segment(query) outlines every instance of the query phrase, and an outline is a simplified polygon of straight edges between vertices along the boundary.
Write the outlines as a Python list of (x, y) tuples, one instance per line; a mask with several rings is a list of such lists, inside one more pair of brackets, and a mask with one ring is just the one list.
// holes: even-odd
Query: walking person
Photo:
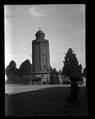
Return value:
[(76, 81), (71, 81), (72, 83), (70, 89), (71, 89), (70, 94), (67, 99), (66, 102), (69, 104), (78, 104), (79, 103), (78, 98), (78, 97), (80, 90)]

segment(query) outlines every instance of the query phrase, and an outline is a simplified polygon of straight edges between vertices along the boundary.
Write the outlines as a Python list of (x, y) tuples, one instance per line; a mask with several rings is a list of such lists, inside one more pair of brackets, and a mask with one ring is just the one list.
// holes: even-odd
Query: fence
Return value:
[(46, 73), (27, 73), (22, 75), (19, 80), (24, 80), (25, 81), (26, 79), (26, 83), (28, 80), (28, 84), (49, 84), (47, 83), (52, 84), (57, 84), (70, 83), (69, 77), (65, 77), (67, 76), (60, 74), (62, 73), (52, 73), (48, 72)]

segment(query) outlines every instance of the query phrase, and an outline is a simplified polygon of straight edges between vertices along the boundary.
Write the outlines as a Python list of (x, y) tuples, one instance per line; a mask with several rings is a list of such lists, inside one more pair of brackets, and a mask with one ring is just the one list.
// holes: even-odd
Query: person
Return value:
[(80, 90), (76, 81), (70, 81), (72, 82), (71, 85), (70, 89), (71, 89), (70, 93), (66, 101), (67, 103), (71, 104), (75, 104), (75, 103), (79, 104), (78, 97)]

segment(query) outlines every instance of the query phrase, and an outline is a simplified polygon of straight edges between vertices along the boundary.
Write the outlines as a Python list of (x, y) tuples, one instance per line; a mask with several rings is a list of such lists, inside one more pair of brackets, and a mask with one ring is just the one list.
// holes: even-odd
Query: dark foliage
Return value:
[(30, 79), (28, 75), (24, 75), (31, 72), (32, 68), (32, 66), (29, 60), (28, 59), (23, 62), (22, 63), (20, 66), (19, 71), (19, 82), (24, 84), (28, 84), (30, 80)]
[(16, 65), (15, 61), (12, 60), (7, 67), (5, 71), (6, 74), (8, 78), (7, 83), (15, 83), (28, 84), (30, 80), (29, 76), (23, 74), (31, 72), (32, 66), (29, 60), (28, 59), (26, 60), (23, 62), (22, 61), (22, 65), (21, 63), (19, 70), (17, 67), (16, 69)]
[(73, 53), (73, 51), (70, 47), (65, 55), (65, 59), (64, 57), (65, 61), (63, 61), (64, 65), (63, 69), (62, 70), (62, 74), (65, 75), (69, 76), (71, 81), (72, 79), (77, 81), (81, 79), (82, 75), (82, 65), (78, 63), (78, 61), (75, 53)]
[(5, 71), (6, 74), (8, 79), (8, 82), (15, 82), (17, 79), (16, 71), (17, 73), (16, 65), (15, 61), (12, 60), (6, 68)]
[(19, 71), (20, 69), (20, 73), (22, 76), (22, 74), (31, 72), (31, 66), (32, 66), (29, 60), (28, 59), (23, 62), (22, 63), (20, 66)]
[(15, 61), (12, 60), (6, 68), (6, 70), (5, 70), (7, 77), (8, 75), (9, 74), (14, 73), (14, 72), (16, 69), (16, 65)]
[(48, 83), (53, 84), (59, 84), (60, 83), (59, 80), (59, 74), (56, 70), (56, 68), (52, 69), (51, 68), (50, 78), (50, 82)]
[(86, 66), (83, 70), (83, 75), (86, 79)]

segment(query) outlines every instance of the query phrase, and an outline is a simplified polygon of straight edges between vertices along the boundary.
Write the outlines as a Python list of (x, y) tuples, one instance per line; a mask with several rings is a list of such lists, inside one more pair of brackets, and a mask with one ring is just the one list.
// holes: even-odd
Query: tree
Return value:
[(20, 70), (17, 68), (16, 67), (15, 73), (14, 73), (17, 78), (15, 80), (16, 83), (20, 83), (19, 80)]
[(13, 60), (11, 61), (10, 61), (9, 65), (6, 67), (5, 72), (7, 76), (9, 82), (10, 79), (10, 81), (14, 81), (16, 77), (15, 75), (16, 65), (15, 61)]
[(60, 69), (59, 72), (60, 75), (62, 73)]
[(52, 67), (50, 65), (50, 71), (52, 71)]
[(14, 60), (12, 60), (12, 62), (11, 60), (9, 64), (6, 68), (6, 74), (11, 73), (13, 73), (16, 68), (16, 64)]
[(65, 55), (64, 59), (66, 60), (64, 62), (63, 60), (64, 66), (62, 70), (62, 74), (65, 75), (69, 76), (69, 79), (72, 80), (76, 80), (76, 81), (80, 80), (81, 74), (82, 70), (81, 72), (82, 68), (82, 65), (77, 63), (79, 62), (78, 61), (76, 55), (70, 47)]
[(83, 70), (83, 75), (86, 79), (86, 66)]
[(83, 65), (79, 64), (79, 69), (80, 77), (80, 81), (83, 82), (83, 77), (82, 66)]
[(26, 83), (30, 81), (29, 77), (28, 77), (27, 73), (30, 73), (32, 68), (32, 66), (29, 60), (28, 59), (23, 62), (22, 63), (20, 66), (19, 70), (19, 74), (20, 82), (22, 83)]
[(32, 66), (29, 60), (28, 59), (23, 62), (22, 63), (20, 66), (19, 71), (20, 69), (20, 73), (22, 76), (22, 74), (31, 72), (31, 66)]

